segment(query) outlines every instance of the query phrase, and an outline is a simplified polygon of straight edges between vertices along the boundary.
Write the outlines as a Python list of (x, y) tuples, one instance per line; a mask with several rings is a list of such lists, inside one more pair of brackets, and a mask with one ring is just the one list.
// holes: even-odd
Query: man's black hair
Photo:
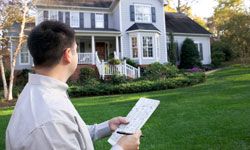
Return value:
[(72, 47), (75, 40), (75, 34), (74, 30), (67, 25), (58, 21), (44, 21), (34, 28), (31, 32), (28, 39), (28, 47), (31, 54), (33, 58), (34, 64), (35, 66), (44, 67), (50, 67), (54, 65), (58, 64), (63, 55), (64, 51), (66, 48), (70, 48)]

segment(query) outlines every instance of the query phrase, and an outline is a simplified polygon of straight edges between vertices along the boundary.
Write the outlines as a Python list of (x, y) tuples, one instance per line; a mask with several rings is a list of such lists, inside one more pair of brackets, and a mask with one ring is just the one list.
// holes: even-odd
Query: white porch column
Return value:
[(120, 38), (121, 52), (121, 59), (125, 58), (124, 57), (123, 48), (123, 38), (121, 34)]
[(120, 57), (119, 50), (120, 52), (119, 47), (119, 36), (116, 36), (116, 53), (119, 59)]
[(143, 55), (142, 52), (143, 50), (141, 46), (141, 36), (139, 32), (137, 35), (137, 39), (138, 51), (139, 65), (143, 64), (141, 63)]
[(91, 43), (92, 47), (92, 65), (96, 64), (95, 63), (95, 38), (96, 37), (92, 36), (91, 37), (92, 45)]

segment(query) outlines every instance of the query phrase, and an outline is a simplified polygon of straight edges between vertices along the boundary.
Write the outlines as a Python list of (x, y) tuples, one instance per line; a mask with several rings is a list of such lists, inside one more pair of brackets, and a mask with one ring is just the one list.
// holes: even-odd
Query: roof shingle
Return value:
[(92, 7), (109, 8), (111, 5), (113, 1), (114, 0), (38, 0), (37, 5), (55, 5), (70, 6), (91, 7)]
[(184, 33), (201, 34), (211, 34), (210, 32), (205, 29), (197, 23), (184, 14), (180, 13), (165, 13), (166, 25), (166, 32), (180, 33)]

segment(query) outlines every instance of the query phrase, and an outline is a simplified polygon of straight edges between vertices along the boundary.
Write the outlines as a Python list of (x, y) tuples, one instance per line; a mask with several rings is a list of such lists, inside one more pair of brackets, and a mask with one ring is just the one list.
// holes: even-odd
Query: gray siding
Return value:
[(111, 22), (113, 26), (114, 29), (119, 30), (120, 30), (120, 14), (119, 10), (120, 8), (119, 4), (118, 4), (113, 11), (111, 18), (113, 22)]
[[(31, 55), (29, 53), (29, 64), (21, 64), (20, 61), (20, 52), (19, 55), (17, 57), (16, 61), (16, 65), (15, 70), (30, 69), (32, 68), (33, 60)], [(17, 46), (17, 41), (14, 39), (12, 39), (12, 47), (11, 45), (12, 54), (13, 54)], [(24, 46), (21, 48), (25, 48), (28, 49), (26, 48), (28, 47)]]
[[(160, 31), (160, 49), (158, 53), (159, 61), (159, 62), (164, 63), (168, 62), (167, 61), (167, 54), (166, 41), (165, 22), (164, 9), (163, 5), (160, 1), (156, 0), (152, 1), (153, 0), (144, 0), (143, 2), (140, 0), (128, 0), (124, 1), (119, 1), (121, 2), (121, 6), (124, 6), (121, 8), (122, 24), (122, 35), (123, 41), (122, 45), (124, 52), (124, 57), (130, 57), (130, 52), (131, 50), (129, 42), (129, 34), (125, 31), (136, 22), (132, 21), (130, 21), (130, 5), (137, 4), (141, 4), (150, 5), (156, 9), (156, 23), (151, 23), (154, 24)], [(142, 59), (142, 64), (149, 64), (156, 61), (156, 58), (152, 59)]]

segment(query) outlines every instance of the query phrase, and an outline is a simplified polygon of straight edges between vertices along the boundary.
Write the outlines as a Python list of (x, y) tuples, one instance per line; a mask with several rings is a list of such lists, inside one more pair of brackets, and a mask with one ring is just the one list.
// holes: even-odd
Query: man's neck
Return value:
[(35, 67), (35, 71), (37, 75), (38, 74), (54, 78), (55, 79), (59, 80), (65, 83), (66, 83), (69, 77), (69, 76), (66, 75), (68, 74), (64, 72), (66, 71), (62, 72), (64, 71), (60, 71), (62, 70), (58, 68), (41, 68)]

